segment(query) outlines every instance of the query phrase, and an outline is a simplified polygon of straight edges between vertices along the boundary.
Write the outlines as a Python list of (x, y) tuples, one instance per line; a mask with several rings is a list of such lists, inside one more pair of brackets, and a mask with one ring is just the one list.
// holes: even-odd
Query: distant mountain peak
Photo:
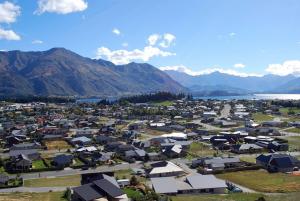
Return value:
[(46, 96), (50, 95), (71, 96), (117, 96), (160, 91), (181, 92), (187, 90), (165, 73), (154, 67), (150, 68), (138, 63), (117, 66), (108, 61), (102, 60), (96, 60), (84, 57), (64, 48), (57, 47), (49, 50), (32, 52), (12, 51), (0, 55), (0, 96), (29, 95), (41, 95)]

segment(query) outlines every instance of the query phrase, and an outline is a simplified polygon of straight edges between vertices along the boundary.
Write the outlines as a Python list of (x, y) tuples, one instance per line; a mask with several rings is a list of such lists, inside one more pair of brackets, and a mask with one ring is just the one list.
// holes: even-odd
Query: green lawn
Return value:
[[(126, 169), (128, 170), (119, 170), (114, 172), (114, 175), (116, 179), (131, 179), (131, 176), (132, 178), (134, 172), (130, 169)], [(139, 182), (144, 183), (146, 182), (146, 178), (144, 177), (140, 177), (142, 176), (135, 175), (135, 176)]]
[(159, 102), (150, 102), (157, 106), (169, 106), (173, 105), (174, 102), (172, 101), (163, 101)]
[(114, 172), (114, 174), (115, 178), (122, 179), (127, 178), (125, 179), (130, 179), (132, 175), (132, 171), (131, 169), (128, 169), (124, 170), (119, 170)]
[(273, 173), (271, 174), (264, 170), (252, 170), (248, 171), (245, 171), (233, 172), (215, 175), (219, 178), (226, 180), (228, 180), (241, 185), (260, 192), (280, 193), (285, 192), (295, 192), (300, 191), (300, 177), (282, 173)]
[(295, 114), (300, 113), (300, 108), (292, 107), (287, 107), (283, 108), (280, 108), (279, 111), (284, 115), (288, 115), (288, 112), (291, 111), (295, 113)]
[(35, 169), (42, 169), (47, 168), (44, 163), (43, 160), (36, 160), (32, 162), (32, 168)]
[(215, 153), (217, 152), (210, 147), (210, 146), (200, 142), (192, 142), (189, 149), (189, 154), (198, 156), (199, 157), (207, 156), (211, 156)]
[(290, 128), (283, 131), (287, 132), (298, 133), (300, 134), (300, 128)]
[(254, 121), (258, 122), (269, 121), (273, 120), (274, 117), (270, 115), (264, 114), (260, 112), (252, 114), (253, 120), (254, 118)]
[(131, 188), (124, 188), (123, 190), (127, 195), (129, 198), (135, 199), (140, 198), (142, 197), (142, 193)]
[(65, 192), (48, 192), (46, 193), (14, 193), (0, 194), (0, 201), (67, 201), (64, 197), (63, 199), (64, 193)]
[(288, 140), (289, 148), (290, 151), (299, 151), (300, 149), (300, 136), (291, 136), (284, 139)]
[(238, 193), (223, 195), (186, 195), (174, 196), (172, 197), (172, 201), (254, 201), (258, 199), (260, 197), (264, 197), (266, 201), (295, 201), (299, 200), (300, 193), (296, 193), (289, 193), (283, 194), (269, 195), (265, 195), (253, 193)]
[(59, 177), (51, 178), (44, 178), (25, 180), (24, 182), (24, 186), (27, 187), (55, 187), (74, 186), (79, 186), (80, 184), (81, 176), (79, 175), (72, 175), (68, 176)]
[(251, 163), (256, 163), (256, 156), (242, 156), (241, 155), (240, 160)]

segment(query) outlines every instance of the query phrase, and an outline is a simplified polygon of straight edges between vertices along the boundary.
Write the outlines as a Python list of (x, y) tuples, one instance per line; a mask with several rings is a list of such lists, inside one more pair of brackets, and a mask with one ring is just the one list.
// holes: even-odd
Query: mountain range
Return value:
[(53, 48), (46, 51), (27, 52), (17, 51), (4, 51), (0, 52), (0, 97), (6, 97), (35, 95), (40, 96), (65, 96), (88, 97), (115, 97), (159, 91), (167, 91), (175, 93), (183, 92), (190, 93), (201, 96), (220, 95), (238, 95), (254, 93), (300, 93), (300, 78), (292, 75), (285, 76), (267, 75), (260, 77), (255, 76), (241, 77), (218, 72), (196, 76), (192, 76), (183, 72), (175, 71), (162, 71), (152, 65), (145, 63), (131, 63), (124, 65), (116, 65), (111, 62), (100, 59), (93, 59), (84, 57), (64, 48)]
[(176, 93), (186, 91), (186, 88), (171, 78), (164, 72), (149, 64), (144, 63), (140, 64), (136, 63), (130, 63), (126, 65), (115, 65), (109, 61), (92, 59), (81, 56), (73, 52), (63, 48), (54, 48), (47, 51), (28, 52), (16, 51), (0, 52), (0, 96), (26, 96), (30, 95), (47, 96), (61, 96), (100, 97), (118, 96), (159, 91), (168, 91)]
[(282, 76), (274, 75), (270, 74), (262, 76), (252, 76), (244, 77), (221, 73), (217, 71), (212, 73), (195, 76), (190, 75), (183, 72), (168, 70), (166, 73), (181, 84), (191, 90), (193, 94), (206, 95), (211, 95), (217, 93), (223, 95), (237, 95), (253, 93), (300, 93), (300, 78), (292, 75)]

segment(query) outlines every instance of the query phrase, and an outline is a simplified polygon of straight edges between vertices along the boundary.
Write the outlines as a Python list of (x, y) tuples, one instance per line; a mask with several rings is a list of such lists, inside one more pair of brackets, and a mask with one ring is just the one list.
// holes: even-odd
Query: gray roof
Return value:
[(199, 189), (216, 188), (223, 188), (227, 187), (227, 186), (224, 180), (218, 179), (213, 175), (207, 175), (195, 174), (193, 175), (187, 176), (186, 181), (195, 189)]
[(225, 158), (217, 157), (213, 157), (215, 158), (205, 159), (204, 163), (206, 164), (221, 163), (229, 163), (240, 162), (240, 159), (236, 157), (229, 157)]
[(152, 186), (156, 193), (177, 193), (177, 186), (175, 185), (176, 181), (174, 177), (160, 177), (158, 178), (151, 178)]
[(262, 149), (262, 147), (255, 144), (241, 144), (239, 148), (239, 150), (243, 150), (254, 149)]
[(92, 200), (104, 197), (104, 196), (98, 189), (93, 186), (96, 186), (92, 183), (90, 183), (77, 187), (73, 188), (74, 192), (76, 192), (82, 199), (90, 201), (91, 200)]

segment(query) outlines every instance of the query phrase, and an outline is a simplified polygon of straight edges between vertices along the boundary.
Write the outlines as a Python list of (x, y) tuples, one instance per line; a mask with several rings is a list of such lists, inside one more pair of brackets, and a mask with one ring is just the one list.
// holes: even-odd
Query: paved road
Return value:
[(197, 173), (197, 169), (191, 169), (187, 164), (191, 162), (192, 161), (187, 160), (189, 159), (180, 158), (176, 158), (178, 159), (173, 159), (170, 161), (174, 163), (183, 169), (186, 173), (191, 174)]
[(55, 192), (53, 191), (59, 192), (64, 191), (68, 188), (66, 187), (19, 187), (15, 188), (1, 189), (0, 188), (0, 193), (5, 193), (22, 192), (33, 192), (40, 193), (52, 191)]
[(228, 118), (230, 114), (231, 106), (232, 105), (226, 104), (225, 104), (223, 108), (220, 113), (221, 113), (220, 118)]
[(204, 128), (209, 131), (216, 130), (221, 130), (219, 131), (224, 130), (226, 130), (218, 127), (203, 123), (201, 123), (201, 120), (194, 120), (193, 123), (200, 125)]
[(77, 169), (68, 169), (57, 171), (51, 171), (36, 173), (25, 173), (21, 174), (21, 177), (26, 180), (27, 179), (46, 178), (53, 177), (65, 176), (72, 175), (76, 175), (81, 174), (98, 172), (115, 171), (133, 168), (140, 168), (144, 165), (140, 164), (135, 163), (131, 164), (121, 164), (113, 166), (100, 166), (94, 169), (85, 170)]
[(300, 136), (300, 134), (299, 133), (285, 132), (284, 130), (280, 130), (280, 133), (283, 135), (279, 137), (285, 137), (296, 136)]

